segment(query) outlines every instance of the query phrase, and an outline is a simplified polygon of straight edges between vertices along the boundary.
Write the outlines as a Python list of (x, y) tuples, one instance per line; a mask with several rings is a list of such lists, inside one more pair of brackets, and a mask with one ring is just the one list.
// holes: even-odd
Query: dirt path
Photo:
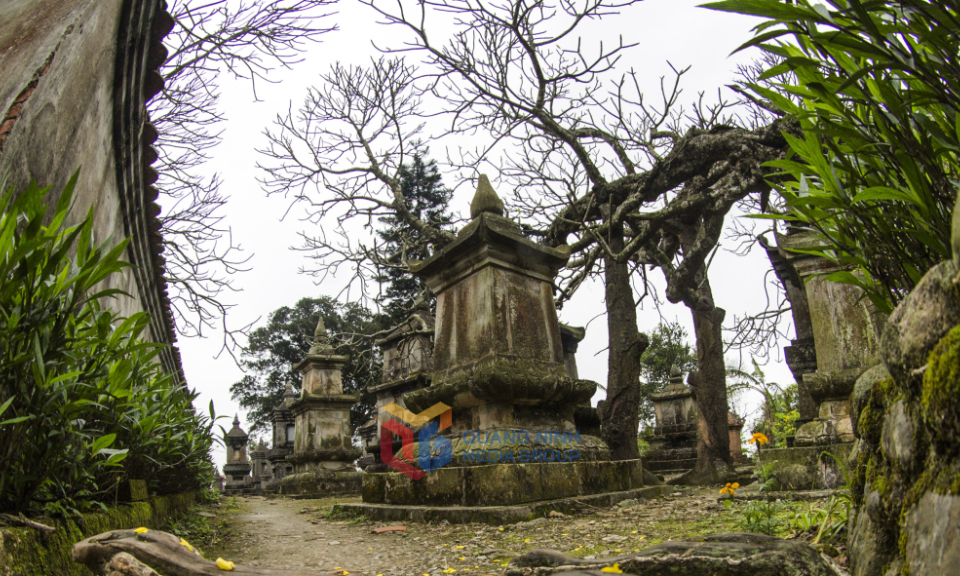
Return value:
[(483, 575), (501, 573), (510, 558), (536, 548), (549, 548), (584, 557), (605, 557), (646, 547), (659, 541), (685, 539), (704, 534), (737, 531), (737, 519), (716, 503), (715, 489), (680, 498), (669, 497), (626, 508), (599, 509), (589, 515), (544, 518), (507, 526), (406, 524), (407, 531), (373, 535), (370, 530), (386, 524), (361, 520), (339, 520), (329, 518), (330, 506), (338, 500), (301, 500), (240, 498), (240, 510), (229, 515), (230, 536), (215, 553), (238, 563), (275, 568), (308, 568), (342, 575), (344, 570), (355, 576), (439, 576), (456, 572)]

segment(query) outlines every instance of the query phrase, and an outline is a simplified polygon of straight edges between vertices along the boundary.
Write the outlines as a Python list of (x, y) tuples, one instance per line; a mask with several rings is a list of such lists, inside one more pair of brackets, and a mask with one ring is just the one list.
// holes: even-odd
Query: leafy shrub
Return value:
[(111, 501), (121, 481), (132, 478), (148, 480), (151, 491), (165, 493), (196, 489), (212, 474), (209, 456), (214, 416), (197, 415), (191, 404), (197, 395), (173, 383), (154, 360), (161, 346), (140, 339), (150, 320), (144, 312), (122, 319), (100, 303), (123, 292), (102, 287), (107, 279), (129, 265), (119, 260), (128, 242), (97, 244), (92, 231), (92, 212), (76, 226), (65, 226), (76, 178), (75, 174), (60, 196), (48, 224), (44, 224), (47, 208), (44, 200), (48, 190), (32, 185), (15, 198), (11, 188), (0, 200), (0, 438), (0, 511), (21, 512), (44, 507), (47, 512), (75, 513), (97, 502)]
[(768, 164), (783, 171), (777, 187), (790, 211), (784, 219), (819, 232), (821, 246), (810, 251), (850, 269), (830, 274), (829, 279), (860, 286), (881, 312), (889, 313), (931, 267), (950, 256), (951, 215), (960, 174), (960, 14), (955, 3), (905, 0), (894, 2), (865, 2), (861, 0), (800, 0), (791, 4), (776, 0), (728, 0), (706, 4), (709, 8), (765, 17), (748, 43), (776, 57), (757, 83), (745, 84), (745, 92), (769, 110), (797, 119), (802, 135), (787, 135), (791, 156)]

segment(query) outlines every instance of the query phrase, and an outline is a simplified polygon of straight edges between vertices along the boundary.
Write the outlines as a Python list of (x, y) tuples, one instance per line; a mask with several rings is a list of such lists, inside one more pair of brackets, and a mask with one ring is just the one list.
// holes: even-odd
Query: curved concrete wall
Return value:
[(109, 284), (130, 293), (110, 305), (124, 316), (142, 310), (151, 313), (150, 338), (171, 345), (160, 358), (166, 370), (180, 381), (184, 381), (174, 326), (163, 275), (156, 189), (151, 186), (157, 177), (150, 165), (157, 157), (151, 145), (157, 135), (146, 114), (145, 103), (163, 87), (157, 70), (167, 54), (160, 42), (173, 24), (161, 0), (3, 0), (0, 4), (0, 176), (6, 175), (7, 185), (22, 188), (32, 180), (59, 191), (76, 170), (81, 169), (72, 216), (76, 221), (93, 208), (96, 239), (131, 237), (125, 259), (135, 265)]

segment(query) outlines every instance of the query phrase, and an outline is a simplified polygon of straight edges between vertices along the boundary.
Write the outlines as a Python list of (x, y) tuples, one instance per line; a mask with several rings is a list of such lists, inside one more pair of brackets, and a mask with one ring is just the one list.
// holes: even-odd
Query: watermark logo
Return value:
[[(439, 436), (439, 432), (452, 426), (452, 409), (446, 404), (438, 403), (416, 415), (395, 403), (389, 403), (380, 409), (409, 425), (402, 424), (396, 420), (387, 420), (381, 423), (381, 459), (385, 464), (415, 480), (419, 480), (429, 472), (439, 469), (451, 461), (453, 454), (451, 441), (443, 436)], [(418, 432), (419, 454), (417, 461), (422, 471), (409, 464), (415, 460), (413, 454), (414, 434), (412, 427), (422, 426), (430, 423)], [(401, 459), (395, 456), (392, 449), (393, 433), (401, 437)], [(438, 416), (440, 422), (429, 422)], [(438, 455), (432, 457), (433, 452)]]
[[(438, 434), (452, 426), (452, 410), (447, 404), (437, 403), (417, 415), (395, 403), (389, 403), (380, 409), (397, 420), (387, 419), (381, 422), (380, 450), (383, 463), (415, 480), (450, 463), (453, 457), (452, 441)], [(579, 445), (581, 441), (579, 431), (463, 431), (461, 441), (465, 449), (462, 455), (463, 462), (485, 463), (551, 462), (571, 462), (580, 458)], [(401, 438), (400, 458), (395, 455), (393, 449), (393, 434)], [(419, 444), (418, 457), (414, 457), (414, 428), (419, 428), (416, 439)], [(419, 469), (411, 463), (419, 464)]]

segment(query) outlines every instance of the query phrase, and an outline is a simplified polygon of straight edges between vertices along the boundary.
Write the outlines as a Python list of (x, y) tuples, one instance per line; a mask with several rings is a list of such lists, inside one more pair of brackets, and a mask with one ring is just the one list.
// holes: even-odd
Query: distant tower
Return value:
[(286, 461), (294, 466), (293, 474), (281, 480), (279, 490), (281, 494), (328, 493), (360, 490), (360, 473), (356, 471), (354, 462), (360, 457), (360, 451), (353, 447), (351, 439), (350, 408), (359, 401), (360, 393), (347, 394), (343, 393), (341, 372), (350, 357), (337, 354), (328, 337), (321, 317), (315, 330), (314, 341), (305, 358), (294, 367), (302, 376), (302, 395), (289, 406), (295, 418), (293, 454), (287, 456)]
[(292, 404), (296, 401), (297, 397), (290, 383), (287, 383), (281, 403), (274, 407), (271, 414), (273, 436), (272, 447), (267, 456), (270, 462), (272, 470), (272, 483), (275, 483), (293, 471), (293, 464), (286, 461), (286, 456), (293, 454), (294, 440), (295, 418), (291, 409)]
[(251, 466), (248, 460), (246, 449), (249, 438), (247, 433), (240, 428), (238, 415), (235, 415), (232, 428), (227, 434), (225, 440), (227, 447), (227, 462), (224, 467), (224, 474), (226, 478), (226, 490), (243, 489), (250, 481)]
[(252, 468), (252, 478), (255, 488), (263, 489), (272, 478), (272, 470), (268, 458), (268, 448), (261, 439), (253, 448), (250, 453), (250, 457)]

